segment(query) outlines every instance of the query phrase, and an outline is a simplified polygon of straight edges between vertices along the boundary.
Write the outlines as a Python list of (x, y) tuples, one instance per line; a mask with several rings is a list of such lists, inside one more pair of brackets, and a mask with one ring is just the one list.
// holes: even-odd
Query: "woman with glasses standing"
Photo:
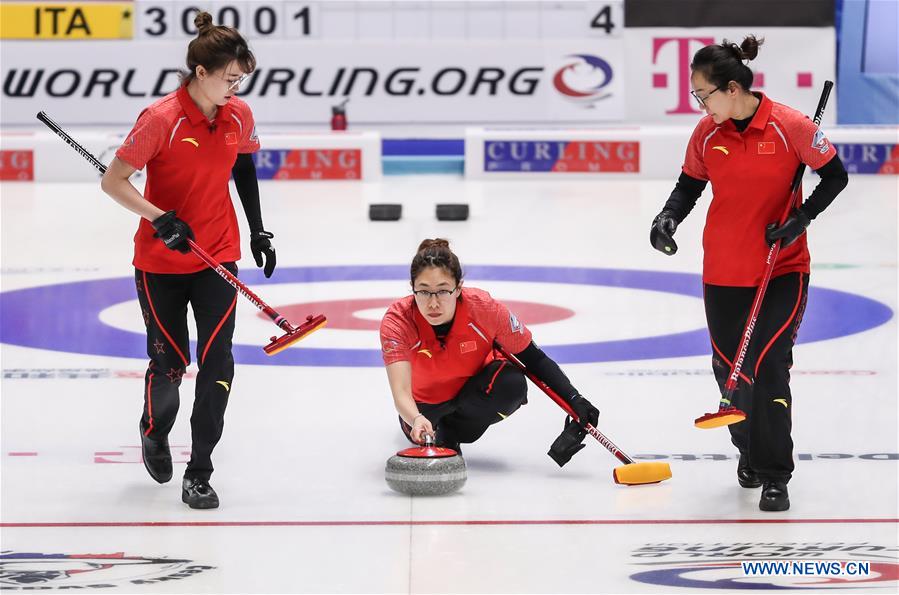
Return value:
[[(482, 436), (489, 426), (507, 418), (526, 402), (527, 382), (521, 370), (494, 353), (494, 342), (499, 343), (558, 394), (566, 399), (583, 422), (596, 425), (600, 412), (573, 387), (558, 365), (532, 342), (530, 331), (507, 307), (482, 290), (463, 286), (463, 274), (459, 260), (444, 239), (422, 241), (412, 261), (410, 274), (413, 294), (392, 304), (382, 320), (380, 332), (382, 353), (395, 406), (405, 435), (413, 442), (423, 443), (425, 433), (434, 437), (437, 444), (459, 450), (459, 443), (472, 443)], [(567, 418), (564, 430), (548, 452), (561, 467), (584, 446), (585, 428)]]
[[(144, 404), (140, 425), (143, 460), (149, 475), (159, 483), (169, 482), (173, 473), (168, 438), (179, 407), (179, 386), (191, 358), (186, 314), (188, 302), (193, 309), (198, 331), (196, 392), (191, 419), (192, 450), (182, 484), (182, 500), (192, 508), (218, 508), (219, 498), (208, 482), (213, 471), (211, 454), (222, 435), (225, 411), (232, 385), (234, 364), (231, 351), (237, 291), (189, 251), (188, 239), (193, 239), (234, 275), (241, 255), (238, 225), (228, 186), (232, 174), (251, 229), (250, 247), (257, 264), (269, 278), (275, 268), (275, 253), (269, 240), (274, 236), (263, 229), (256, 172), (251, 154), (259, 149), (250, 106), (234, 96), (240, 84), (255, 67), (255, 58), (237, 29), (213, 25), (211, 15), (201, 11), (194, 19), (199, 33), (187, 48), (187, 71), (179, 89), (145, 108), (109, 166), (100, 186), (118, 203), (142, 217), (134, 239), (136, 288), (146, 329), (149, 364), (144, 383)], [(130, 183), (130, 175), (146, 166), (148, 172), (143, 195)]]
[[(813, 122), (800, 112), (771, 100), (763, 93), (750, 91), (754, 74), (744, 62), (755, 59), (762, 41), (748, 35), (740, 46), (729, 42), (704, 47), (695, 54), (691, 66), (691, 92), (707, 115), (698, 123), (688, 145), (682, 173), (662, 211), (653, 219), (650, 240), (654, 248), (671, 255), (677, 249), (672, 237), (681, 221), (690, 213), (709, 180), (714, 194), (707, 215), (703, 238), (704, 260), (703, 267), (704, 301), (713, 352), (712, 363), (716, 379), (723, 392), (765, 266), (770, 244), (781, 239), (781, 249), (762, 305), (732, 404), (747, 413), (747, 420), (729, 426), (732, 441), (739, 451), (738, 482), (744, 488), (762, 487), (759, 508), (765, 511), (781, 511), (789, 509), (787, 486), (793, 471), (791, 427), (792, 398), (789, 384), (792, 350), (805, 308), (809, 282), (810, 260), (805, 230), (848, 183), (848, 176), (833, 146)], [(800, 195), (784, 223), (778, 223), (789, 197), (791, 182), (801, 162), (816, 170), (821, 179), (805, 203)]]

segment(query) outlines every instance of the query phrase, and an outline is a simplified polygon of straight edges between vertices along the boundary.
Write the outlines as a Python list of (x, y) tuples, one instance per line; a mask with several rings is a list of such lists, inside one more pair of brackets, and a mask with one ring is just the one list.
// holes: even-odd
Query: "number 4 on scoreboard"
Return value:
[(621, 34), (620, 30), (624, 25), (623, 2), (619, 1), (593, 2), (588, 3), (586, 8), (589, 21), (588, 35), (592, 37), (595, 36), (617, 36)]

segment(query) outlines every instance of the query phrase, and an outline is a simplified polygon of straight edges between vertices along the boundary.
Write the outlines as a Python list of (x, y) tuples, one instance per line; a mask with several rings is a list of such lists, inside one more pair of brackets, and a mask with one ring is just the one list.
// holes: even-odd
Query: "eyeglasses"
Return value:
[(455, 293), (458, 287), (451, 290), (442, 289), (434, 292), (425, 290), (414, 290), (413, 293), (416, 299), (422, 302), (428, 302), (432, 296), (437, 298), (439, 300), (447, 300)]
[[(240, 86), (243, 83), (249, 78), (250, 74), (248, 73), (242, 75), (237, 79), (235, 81), (231, 82), (228, 88), (229, 92)], [(230, 81), (223, 76), (220, 76), (226, 83)]]
[(693, 97), (698, 103), (701, 108), (705, 107), (705, 103), (712, 94), (722, 88), (717, 87), (714, 89), (704, 97), (700, 97), (695, 91), (691, 90), (690, 93)]

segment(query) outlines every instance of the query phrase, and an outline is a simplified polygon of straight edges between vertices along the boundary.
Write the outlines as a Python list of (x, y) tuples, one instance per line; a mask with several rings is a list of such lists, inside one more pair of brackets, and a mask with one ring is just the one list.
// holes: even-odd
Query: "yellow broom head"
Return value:
[(658, 462), (639, 462), (620, 466), (614, 469), (613, 476), (615, 483), (626, 485), (639, 485), (657, 483), (672, 478), (672, 473), (668, 463)]
[(287, 348), (327, 325), (327, 319), (323, 316), (319, 316), (300, 326), (291, 333), (288, 333), (279, 338), (272, 337), (271, 342), (263, 348), (264, 352), (270, 356), (277, 354)]
[(709, 413), (695, 419), (694, 424), (697, 428), (705, 429), (709, 429), (721, 427), (744, 421), (747, 418), (746, 413), (734, 407), (726, 407), (714, 413)]

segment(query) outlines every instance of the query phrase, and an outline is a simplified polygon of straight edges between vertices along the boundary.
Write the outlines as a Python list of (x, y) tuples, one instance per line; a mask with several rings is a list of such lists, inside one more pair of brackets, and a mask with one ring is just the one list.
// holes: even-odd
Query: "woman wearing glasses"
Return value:
[[(275, 266), (275, 253), (269, 240), (274, 236), (263, 229), (255, 166), (250, 154), (260, 149), (250, 108), (234, 95), (243, 79), (255, 68), (255, 58), (237, 29), (213, 25), (210, 14), (201, 11), (194, 20), (199, 34), (187, 47), (187, 68), (180, 88), (144, 109), (101, 181), (103, 190), (124, 207), (142, 217), (136, 235), (134, 261), (137, 292), (147, 332), (147, 346), (150, 362), (144, 382), (144, 405), (140, 423), (143, 459), (149, 475), (160, 484), (170, 480), (173, 472), (168, 437), (179, 407), (179, 386), (191, 358), (186, 313), (190, 302), (198, 329), (196, 394), (191, 418), (192, 450), (182, 484), (182, 500), (192, 508), (217, 508), (220, 500), (208, 482), (213, 470), (211, 454), (221, 435), (233, 374), (231, 346), (235, 317), (236, 291), (189, 251), (188, 238), (193, 239), (235, 275), (240, 254), (240, 240), (237, 220), (227, 185), (232, 174), (251, 228), (250, 248), (259, 267), (265, 258), (265, 275), (270, 276)], [(130, 183), (130, 175), (146, 166), (147, 178), (143, 195)]]
[[(390, 386), (403, 431), (410, 440), (422, 444), (425, 433), (434, 436), (437, 444), (459, 450), (459, 443), (472, 443), (482, 436), (489, 426), (507, 418), (526, 402), (527, 385), (525, 376), (518, 368), (494, 354), (494, 341), (503, 346), (557, 393), (567, 399), (580, 419), (595, 425), (600, 412), (573, 387), (558, 365), (532, 342), (530, 331), (501, 303), (482, 290), (463, 286), (462, 267), (445, 239), (422, 241), (411, 265), (411, 282), (413, 294), (392, 304), (382, 320), (380, 332), (382, 351)], [(550, 455), (561, 467), (581, 448), (586, 432), (577, 422), (566, 420), (565, 429), (550, 449)]]
[[(713, 351), (712, 363), (716, 379), (723, 392), (757, 288), (761, 281), (770, 244), (781, 239), (781, 249), (759, 315), (733, 404), (749, 415), (745, 421), (729, 426), (732, 441), (739, 451), (738, 482), (744, 488), (762, 487), (759, 508), (766, 511), (781, 511), (789, 509), (787, 486), (793, 471), (791, 428), (792, 399), (789, 382), (793, 347), (806, 304), (808, 290), (810, 261), (805, 232), (810, 223), (829, 205), (848, 182), (848, 176), (833, 146), (813, 122), (800, 112), (771, 100), (763, 93), (750, 91), (754, 75), (745, 62), (756, 58), (762, 41), (750, 35), (739, 46), (729, 42), (704, 47), (695, 54), (691, 67), (691, 92), (707, 115), (699, 121), (689, 142), (681, 175), (664, 208), (652, 222), (650, 242), (666, 255), (677, 250), (672, 237), (710, 180), (713, 192), (703, 235), (704, 261), (703, 268), (704, 302)], [(801, 161), (819, 174), (820, 182), (804, 203), (800, 194), (787, 219), (780, 225), (777, 221), (785, 209), (793, 177)]]

